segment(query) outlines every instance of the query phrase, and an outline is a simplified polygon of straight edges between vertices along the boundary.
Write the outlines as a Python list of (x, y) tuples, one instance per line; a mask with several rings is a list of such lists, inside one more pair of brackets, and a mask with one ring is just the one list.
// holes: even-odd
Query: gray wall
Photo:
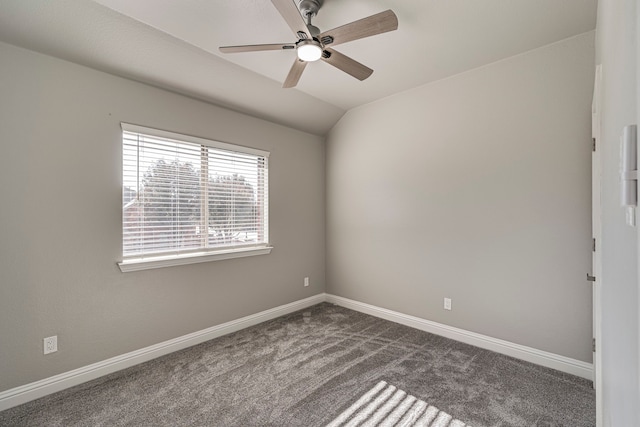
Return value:
[[(0, 43), (0, 141), (2, 148), (0, 163), (0, 391), (15, 387), (234, 319), (324, 292), (324, 148), (323, 139), (144, 85)], [(122, 274), (116, 265), (121, 255), (121, 121), (270, 150), (270, 233), (274, 251), (269, 255)], [(43, 337), (58, 335), (59, 352), (42, 356)], [(303, 276), (311, 277), (311, 287), (303, 288)]]
[(604, 419), (604, 426), (640, 426), (640, 396), (638, 378), (639, 361), (638, 350), (639, 341), (638, 318), (638, 271), (637, 230), (625, 225), (625, 215), (619, 201), (619, 139), (624, 125), (638, 123), (637, 112), (636, 35), (637, 17), (636, 12), (637, 2), (633, 0), (599, 0), (598, 5), (596, 52), (596, 63), (601, 63), (603, 76), (602, 99), (602, 135), (601, 146), (603, 174), (602, 187), (602, 244), (603, 250), (602, 281), (602, 360)]
[[(332, 130), (327, 140), (327, 292), (337, 295), (588, 362), (591, 362), (591, 289), (584, 277), (591, 268), (590, 126), (595, 34), (591, 32), (375, 102), (348, 112)], [(453, 311), (443, 311), (443, 297), (453, 298)]]

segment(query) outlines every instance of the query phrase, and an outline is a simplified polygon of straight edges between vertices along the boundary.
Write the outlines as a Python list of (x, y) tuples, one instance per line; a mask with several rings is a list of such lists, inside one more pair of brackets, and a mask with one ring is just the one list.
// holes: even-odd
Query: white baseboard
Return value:
[(464, 330), (334, 295), (323, 293), (209, 328), (118, 356), (80, 368), (8, 390), (0, 393), (0, 411), (4, 410), (53, 393), (147, 361), (219, 337), (326, 301), (347, 308), (465, 343), (588, 379), (593, 381), (593, 368), (592, 364)]
[(0, 393), (0, 411), (10, 408), (47, 395), (150, 360), (254, 325), (318, 304), (325, 301), (325, 294), (319, 294), (311, 297), (264, 311), (170, 340), (118, 356), (80, 368), (8, 390)]
[(453, 327), (416, 317), (330, 294), (326, 294), (325, 301), (354, 310), (445, 337), (536, 364), (581, 377), (593, 381), (593, 365), (589, 363), (495, 338)]

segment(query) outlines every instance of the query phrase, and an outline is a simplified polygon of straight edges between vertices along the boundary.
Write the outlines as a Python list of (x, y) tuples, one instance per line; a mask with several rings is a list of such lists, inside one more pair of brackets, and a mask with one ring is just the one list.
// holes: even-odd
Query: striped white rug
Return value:
[(440, 427), (471, 427), (456, 419), (447, 413), (389, 384), (381, 380), (376, 386), (366, 393), (333, 421), (326, 427)]

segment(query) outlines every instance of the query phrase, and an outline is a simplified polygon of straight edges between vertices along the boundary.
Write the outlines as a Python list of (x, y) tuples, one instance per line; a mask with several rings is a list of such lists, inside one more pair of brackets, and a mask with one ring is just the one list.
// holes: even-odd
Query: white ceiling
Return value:
[(278, 51), (226, 54), (218, 52), (218, 46), (250, 44), (295, 42), (295, 37), (269, 0), (0, 0), (0, 40), (112, 73), (155, 85), (315, 134), (325, 134), (348, 109), (560, 40), (595, 29), (597, 0), (326, 0), (313, 23), (324, 31), (391, 8), (398, 15), (399, 30), (336, 46), (337, 50), (376, 70), (370, 78), (362, 82), (321, 61), (308, 65), (296, 89), (280, 88), (295, 58), (294, 51)]

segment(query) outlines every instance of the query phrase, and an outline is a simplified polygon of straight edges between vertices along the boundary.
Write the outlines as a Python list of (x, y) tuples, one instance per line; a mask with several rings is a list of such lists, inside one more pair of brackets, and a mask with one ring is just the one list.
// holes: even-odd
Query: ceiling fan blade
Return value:
[[(369, 77), (373, 72), (373, 70), (347, 56), (336, 51), (330, 48), (325, 48), (325, 55), (321, 58), (326, 62), (356, 78), (362, 81)], [(329, 54), (327, 58), (326, 52)]]
[(307, 62), (300, 60), (296, 58), (296, 59), (290, 70), (290, 71), (283, 85), (283, 88), (291, 88), (296, 86), (307, 64)]
[(231, 46), (224, 46), (218, 49), (223, 53), (227, 53), (250, 52), (259, 51), (282, 50), (295, 50), (295, 44), (265, 44), (253, 45)]
[(287, 23), (297, 37), (302, 38), (297, 34), (301, 32), (306, 34), (308, 39), (313, 38), (305, 22), (293, 0), (272, 0), (273, 4)]
[[(367, 37), (398, 29), (398, 18), (392, 10), (388, 10), (383, 12), (361, 19), (322, 33), (317, 37), (326, 45), (331, 44), (332, 46)], [(329, 37), (334, 40), (327, 39)]]

